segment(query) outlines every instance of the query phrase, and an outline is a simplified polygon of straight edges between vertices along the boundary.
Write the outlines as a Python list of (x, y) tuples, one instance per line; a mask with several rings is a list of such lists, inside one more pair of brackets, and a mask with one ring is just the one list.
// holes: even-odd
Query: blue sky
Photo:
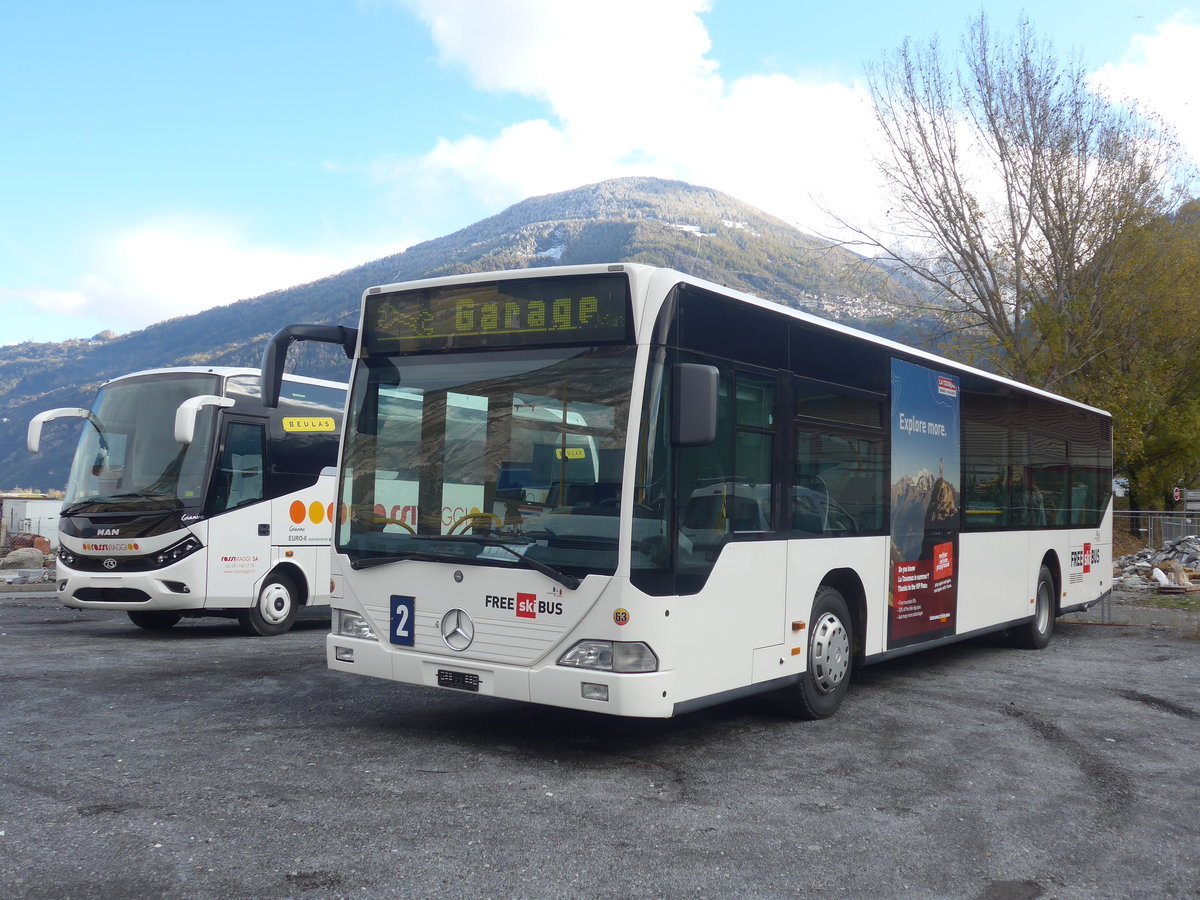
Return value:
[[(826, 208), (854, 221), (869, 221), (882, 203), (870, 163), (863, 68), (909, 36), (922, 42), (937, 34), (952, 48), (977, 7), (951, 2), (834, 4), (779, 0), (213, 0), (197, 3), (5, 0), (0, 18), (0, 344), (88, 337), (107, 328), (119, 332), (321, 277), (461, 228), (524, 198), (622, 175), (651, 173), (717, 188), (803, 227), (824, 230)], [(1193, 58), (1200, 43), (1200, 5), (1194, 0), (1059, 0), (1029, 14), (1063, 55), (1076, 50), (1099, 82), (1150, 103), (1175, 124), (1193, 157), (1200, 161), (1200, 113), (1189, 97), (1196, 80)], [(983, 2), (995, 28), (1006, 33), (1018, 19), (1019, 4)]]

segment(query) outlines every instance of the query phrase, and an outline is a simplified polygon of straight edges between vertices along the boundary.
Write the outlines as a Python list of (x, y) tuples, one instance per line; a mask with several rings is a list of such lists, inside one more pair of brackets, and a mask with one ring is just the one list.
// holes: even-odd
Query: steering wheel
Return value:
[(410, 533), (415, 534), (416, 532), (412, 526), (403, 521), (383, 516), (374, 516), (373, 521), (375, 525), (398, 525), (404, 528)]
[[(449, 528), (447, 534), (450, 535), (454, 534), (456, 528), (462, 524), (484, 518), (490, 518), (496, 523), (497, 531), (503, 527), (503, 521), (494, 514), (486, 512), (473, 512), (463, 516), (453, 523)], [(463, 529), (465, 534), (466, 528)]]

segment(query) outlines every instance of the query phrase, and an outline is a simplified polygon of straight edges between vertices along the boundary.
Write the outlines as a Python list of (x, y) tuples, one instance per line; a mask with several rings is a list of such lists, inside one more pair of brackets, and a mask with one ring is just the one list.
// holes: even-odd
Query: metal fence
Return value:
[(1177, 512), (1152, 511), (1114, 511), (1114, 531), (1137, 535), (1144, 541), (1147, 548), (1160, 549), (1165, 543), (1184, 537), (1200, 534), (1200, 514), (1183, 515)]

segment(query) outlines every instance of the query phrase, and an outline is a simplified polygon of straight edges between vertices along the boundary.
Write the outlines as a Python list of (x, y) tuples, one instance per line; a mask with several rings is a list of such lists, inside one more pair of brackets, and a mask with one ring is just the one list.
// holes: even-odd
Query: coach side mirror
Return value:
[(231, 399), (214, 395), (198, 395), (190, 398), (182, 402), (176, 411), (174, 427), (174, 439), (181, 444), (190, 444), (194, 439), (196, 419), (201, 408), (208, 406), (227, 408), (233, 406), (235, 401)]
[(701, 364), (681, 363), (673, 366), (672, 379), (672, 444), (677, 447), (697, 447), (711, 445), (717, 437), (717, 422), (719, 371), (715, 366)]
[[(38, 453), (40, 448), (40, 439), (43, 425), (47, 422), (60, 418), (79, 418), (88, 419), (91, 415), (90, 410), (81, 408), (58, 408), (39, 413), (32, 418), (27, 429), (27, 449), (32, 453)], [(103, 446), (103, 436), (101, 432), (101, 443)]]

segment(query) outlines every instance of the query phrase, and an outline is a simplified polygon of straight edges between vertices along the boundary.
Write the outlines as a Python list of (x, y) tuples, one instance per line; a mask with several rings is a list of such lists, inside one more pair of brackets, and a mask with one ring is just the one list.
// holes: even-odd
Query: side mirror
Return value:
[(675, 447), (694, 447), (710, 445), (715, 441), (717, 434), (719, 370), (715, 366), (701, 364), (681, 363), (673, 366), (672, 379), (672, 407), (671, 440)]
[(357, 345), (358, 329), (343, 326), (325, 325), (292, 324), (283, 328), (270, 338), (265, 348), (260, 366), (263, 404), (268, 408), (277, 408), (281, 391), (287, 350), (295, 341), (309, 341), (340, 345), (348, 359), (353, 359)]
[(54, 419), (71, 417), (87, 419), (90, 415), (90, 410), (81, 408), (58, 408), (39, 413), (31, 420), (27, 430), (27, 447), (30, 453), (38, 453), (40, 448), (40, 436), (43, 424)]
[(206, 406), (215, 406), (224, 408), (233, 406), (235, 402), (232, 398), (226, 398), (213, 395), (199, 395), (188, 399), (181, 403), (176, 412), (174, 427), (174, 439), (181, 444), (189, 444), (194, 440), (195, 424), (200, 409)]

